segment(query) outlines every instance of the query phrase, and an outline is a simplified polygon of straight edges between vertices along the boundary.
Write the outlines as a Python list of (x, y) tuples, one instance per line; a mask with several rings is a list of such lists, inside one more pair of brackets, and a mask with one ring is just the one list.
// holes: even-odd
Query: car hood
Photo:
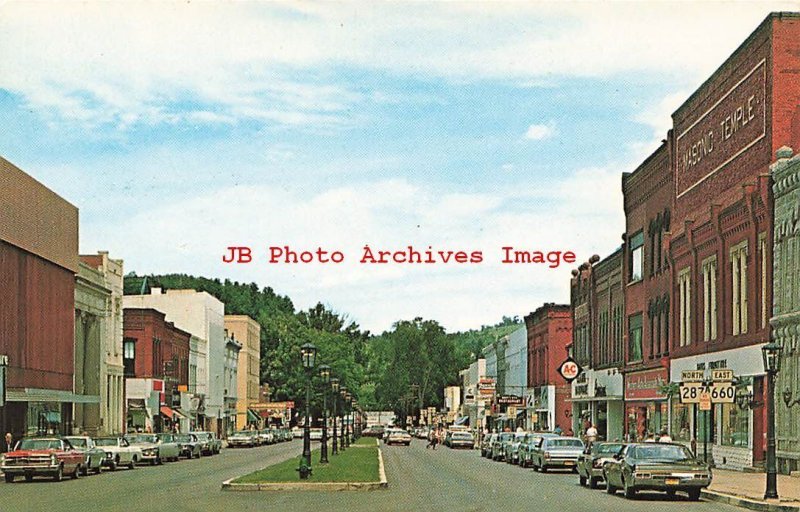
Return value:
[(641, 459), (632, 461), (634, 462), (637, 468), (664, 470), (676, 469), (681, 470), (705, 471), (708, 469), (704, 464), (693, 461), (664, 461)]
[(148, 442), (138, 442), (136, 443), (130, 443), (130, 446), (134, 447), (143, 448), (157, 447), (158, 445), (154, 443)]
[(6, 453), (5, 455), (7, 458), (14, 457), (24, 457), (42, 455), (49, 455), (61, 452), (60, 450), (50, 449), (44, 449), (42, 450), (19, 450)]

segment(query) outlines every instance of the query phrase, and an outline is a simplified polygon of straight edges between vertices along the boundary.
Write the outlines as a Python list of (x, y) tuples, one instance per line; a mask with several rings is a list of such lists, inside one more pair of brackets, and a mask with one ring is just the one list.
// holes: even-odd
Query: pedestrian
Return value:
[(590, 446), (596, 441), (598, 434), (597, 428), (593, 423), (587, 429), (585, 433), (585, 440), (587, 445)]
[(564, 432), (563, 431), (560, 426), (561, 425), (557, 425), (554, 430), (554, 433), (558, 435), (560, 435)]
[(7, 453), (13, 451), (13, 440), (11, 432), (6, 433), (2, 445), (0, 445), (0, 453)]
[(660, 443), (671, 443), (672, 441), (671, 435), (670, 437), (666, 428), (661, 431), (661, 434), (657, 441)]

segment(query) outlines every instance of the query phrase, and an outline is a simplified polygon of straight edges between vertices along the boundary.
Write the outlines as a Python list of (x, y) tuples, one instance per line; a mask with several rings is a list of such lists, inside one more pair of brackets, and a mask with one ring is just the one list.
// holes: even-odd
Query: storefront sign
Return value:
[(524, 405), (524, 401), (523, 401), (522, 397), (515, 395), (502, 395), (497, 398), (497, 403), (500, 405), (507, 405), (520, 406)]
[(710, 393), (704, 392), (700, 394), (699, 403), (699, 411), (710, 411), (711, 409), (712, 402)]
[(625, 400), (660, 400), (666, 397), (660, 390), (668, 380), (667, 369), (658, 369), (648, 370), (639, 372), (631, 373), (625, 375)]
[(762, 60), (719, 98), (715, 103), (697, 118), (684, 120), (676, 127), (679, 131), (676, 140), (676, 189), (678, 198), (706, 180), (766, 136), (766, 60)]
[(557, 371), (567, 382), (571, 382), (579, 376), (582, 371), (582, 369), (575, 360), (570, 357), (568, 357), (565, 361), (560, 364)]

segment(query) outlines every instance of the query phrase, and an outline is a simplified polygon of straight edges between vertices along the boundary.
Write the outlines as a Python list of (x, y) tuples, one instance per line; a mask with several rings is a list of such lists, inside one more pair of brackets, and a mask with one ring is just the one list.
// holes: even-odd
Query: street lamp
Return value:
[(332, 451), (333, 455), (337, 455), (338, 451), (337, 442), (337, 408), (339, 389), (339, 379), (334, 377), (330, 379), (331, 383), (332, 397), (332, 408), (333, 428)]
[(306, 386), (305, 421), (304, 426), (303, 447), (302, 460), (299, 470), (301, 479), (307, 479), (311, 472), (310, 424), (311, 376), (315, 363), (317, 350), (315, 346), (309, 342), (301, 346), (301, 355), (302, 363), (307, 375)]
[(351, 443), (350, 430), (350, 422), (351, 404), (352, 396), (349, 391), (346, 392), (344, 397), (345, 401), (345, 405), (347, 408), (346, 418), (346, 422), (345, 431), (345, 446), (349, 447)]
[(768, 418), (767, 429), (766, 479), (766, 489), (764, 499), (778, 499), (777, 484), (776, 451), (775, 428), (775, 417), (774, 396), (775, 376), (780, 370), (782, 347), (773, 340), (762, 347), (762, 356), (765, 371), (768, 377), (767, 400), (767, 414)]
[(357, 418), (358, 414), (358, 403), (354, 398), (353, 403), (352, 417), (353, 425), (353, 441), (357, 440), (360, 436), (358, 428), (358, 422)]
[(417, 384), (411, 384), (410, 388), (412, 395), (412, 427), (414, 424), (415, 413), (418, 408), (419, 396), (419, 392), (420, 386)]
[(339, 396), (342, 400), (341, 421), (340, 444), (340, 451), (345, 450), (346, 446), (345, 442), (346, 438), (346, 434), (345, 415), (345, 408), (346, 406), (345, 401), (345, 397), (347, 393), (347, 386), (341, 386)]
[(319, 374), (323, 383), (323, 426), (320, 453), (320, 463), (328, 463), (327, 444), (328, 439), (327, 430), (327, 401), (328, 389), (331, 377), (331, 370), (329, 365), (321, 365), (319, 368)]

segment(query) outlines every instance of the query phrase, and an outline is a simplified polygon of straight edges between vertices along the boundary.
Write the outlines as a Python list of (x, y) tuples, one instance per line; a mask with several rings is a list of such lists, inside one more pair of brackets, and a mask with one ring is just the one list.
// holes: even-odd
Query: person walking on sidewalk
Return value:
[(5, 434), (5, 438), (0, 445), (0, 453), (7, 453), (13, 451), (13, 440), (11, 432)]

